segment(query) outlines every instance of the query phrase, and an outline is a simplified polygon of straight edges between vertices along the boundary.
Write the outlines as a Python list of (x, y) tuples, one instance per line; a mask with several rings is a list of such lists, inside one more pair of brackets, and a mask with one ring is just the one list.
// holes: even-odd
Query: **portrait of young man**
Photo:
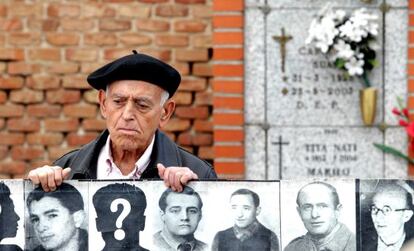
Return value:
[[(284, 251), (297, 251), (302, 250), (317, 251), (321, 250), (342, 251), (356, 251), (356, 239), (354, 231), (351, 231), (347, 225), (340, 221), (343, 208), (341, 200), (336, 187), (329, 183), (322, 181), (314, 181), (300, 186), (295, 197), (290, 194), (285, 196), (296, 198), (295, 204), (296, 208), (296, 217), (299, 216), (301, 222), (306, 232), (302, 235), (297, 236), (290, 240), (284, 248)], [(350, 191), (350, 195), (355, 201), (355, 185), (352, 181), (349, 185)], [(293, 204), (287, 209), (282, 209), (286, 215), (282, 215), (282, 219), (289, 216), (294, 217), (288, 213), (293, 211)], [(354, 218), (347, 218), (347, 223), (352, 222), (355, 224), (355, 205), (347, 208), (353, 211)], [(282, 185), (282, 195), (286, 192)], [(283, 224), (287, 223), (282, 222), (282, 226), (286, 228)]]
[[(18, 229), (20, 218), (17, 214), (15, 210), (15, 206), (13, 201), (10, 196), (11, 196), (11, 192), (9, 187), (7, 186), (5, 182), (0, 182), (0, 251), (4, 250), (5, 251), (14, 251), (23, 250), (20, 246), (13, 244), (4, 244), (3, 241), (4, 239), (16, 237)], [(23, 226), (23, 223), (20, 224)]]
[(212, 246), (212, 251), (221, 251), (254, 250), (279, 251), (279, 240), (275, 233), (270, 230), (260, 223), (257, 218), (261, 211), (259, 195), (253, 191), (249, 189), (242, 188), (235, 191), (231, 194), (229, 202), (234, 223), (233, 226), (225, 230), (219, 232), (215, 235)]
[[(98, 189), (93, 195), (92, 200), (96, 213), (96, 228), (105, 243), (103, 249), (98, 250), (123, 251), (148, 251), (144, 248), (140, 245), (140, 232), (144, 230), (146, 218), (145, 213), (147, 203), (146, 196), (142, 190), (131, 183), (116, 183), (106, 185)], [(117, 225), (118, 220), (122, 220), (121, 225)], [(95, 249), (97, 246), (95, 242)]]
[[(88, 249), (88, 232), (83, 228), (86, 217), (84, 207), (84, 202), (82, 196), (76, 187), (68, 183), (62, 183), (54, 192), (45, 192), (40, 186), (33, 190), (26, 196), (26, 205), (28, 212), (27, 224), (33, 230), (37, 245), (33, 247), (29, 247), (26, 241), (26, 248), (36, 251), (50, 250), (54, 251), (63, 250), (83, 251)], [(30, 230), (26, 229), (26, 239), (31, 240)]]
[(159, 199), (160, 216), (163, 225), (161, 230), (155, 233), (153, 237), (154, 250), (177, 251), (204, 251), (209, 250), (207, 244), (195, 238), (194, 234), (196, 231), (202, 217), (202, 211), (203, 203), (201, 198), (198, 193), (188, 186), (186, 185), (181, 193), (174, 192), (169, 188), (162, 193)]
[(366, 251), (399, 250), (404, 248), (414, 237), (414, 232), (412, 188), (412, 181), (392, 180), (369, 180), (361, 182), (362, 186), (370, 183), (371, 185), (369, 191), (362, 189), (363, 194), (367, 196), (366, 201), (361, 207), (362, 214), (360, 227), (362, 234), (361, 250)]

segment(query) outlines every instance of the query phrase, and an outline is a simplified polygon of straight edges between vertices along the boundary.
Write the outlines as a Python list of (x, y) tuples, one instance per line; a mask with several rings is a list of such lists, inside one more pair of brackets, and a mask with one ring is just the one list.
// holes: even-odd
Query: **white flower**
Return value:
[(340, 58), (345, 59), (349, 59), (354, 56), (354, 52), (349, 44), (347, 44), (344, 40), (340, 39), (334, 45), (334, 49), (336, 50), (335, 59)]
[(345, 63), (345, 67), (347, 70), (349, 74), (349, 75), (353, 76), (358, 75), (362, 75), (363, 73), (363, 69), (364, 61), (360, 59), (355, 58), (357, 57), (352, 57), (349, 61)]

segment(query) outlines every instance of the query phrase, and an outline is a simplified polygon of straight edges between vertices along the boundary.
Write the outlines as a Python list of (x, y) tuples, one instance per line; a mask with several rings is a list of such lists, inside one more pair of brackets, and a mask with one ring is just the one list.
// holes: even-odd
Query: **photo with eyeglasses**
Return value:
[(365, 251), (390, 250), (403, 250), (405, 245), (411, 240), (414, 240), (414, 222), (413, 211), (414, 207), (413, 202), (414, 182), (407, 180), (360, 180), (359, 193), (360, 191), (360, 222), (359, 227), (361, 235), (360, 250)]

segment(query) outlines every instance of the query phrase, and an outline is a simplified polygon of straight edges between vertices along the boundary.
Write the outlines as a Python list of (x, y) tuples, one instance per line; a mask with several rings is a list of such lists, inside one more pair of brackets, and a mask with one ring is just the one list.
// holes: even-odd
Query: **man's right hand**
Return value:
[(71, 168), (67, 168), (63, 169), (62, 167), (56, 166), (44, 166), (32, 170), (29, 172), (28, 177), (33, 183), (33, 184), (38, 185), (40, 184), (45, 192), (48, 192), (56, 190), (57, 186), (60, 186), (64, 180), (68, 178), (71, 170)]

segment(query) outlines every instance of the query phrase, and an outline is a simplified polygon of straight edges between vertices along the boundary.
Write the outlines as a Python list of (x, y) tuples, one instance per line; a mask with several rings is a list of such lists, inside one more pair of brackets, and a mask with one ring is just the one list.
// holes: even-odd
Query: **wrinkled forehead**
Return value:
[(372, 200), (374, 205), (381, 206), (399, 207), (404, 206), (407, 204), (405, 192), (401, 191), (393, 190), (382, 190), (380, 191), (379, 191), (374, 195)]
[(332, 192), (328, 187), (322, 184), (312, 184), (304, 187), (299, 191), (298, 197), (298, 201), (300, 205), (307, 204), (319, 204), (323, 203), (324, 204), (332, 205), (334, 204), (334, 200)]

